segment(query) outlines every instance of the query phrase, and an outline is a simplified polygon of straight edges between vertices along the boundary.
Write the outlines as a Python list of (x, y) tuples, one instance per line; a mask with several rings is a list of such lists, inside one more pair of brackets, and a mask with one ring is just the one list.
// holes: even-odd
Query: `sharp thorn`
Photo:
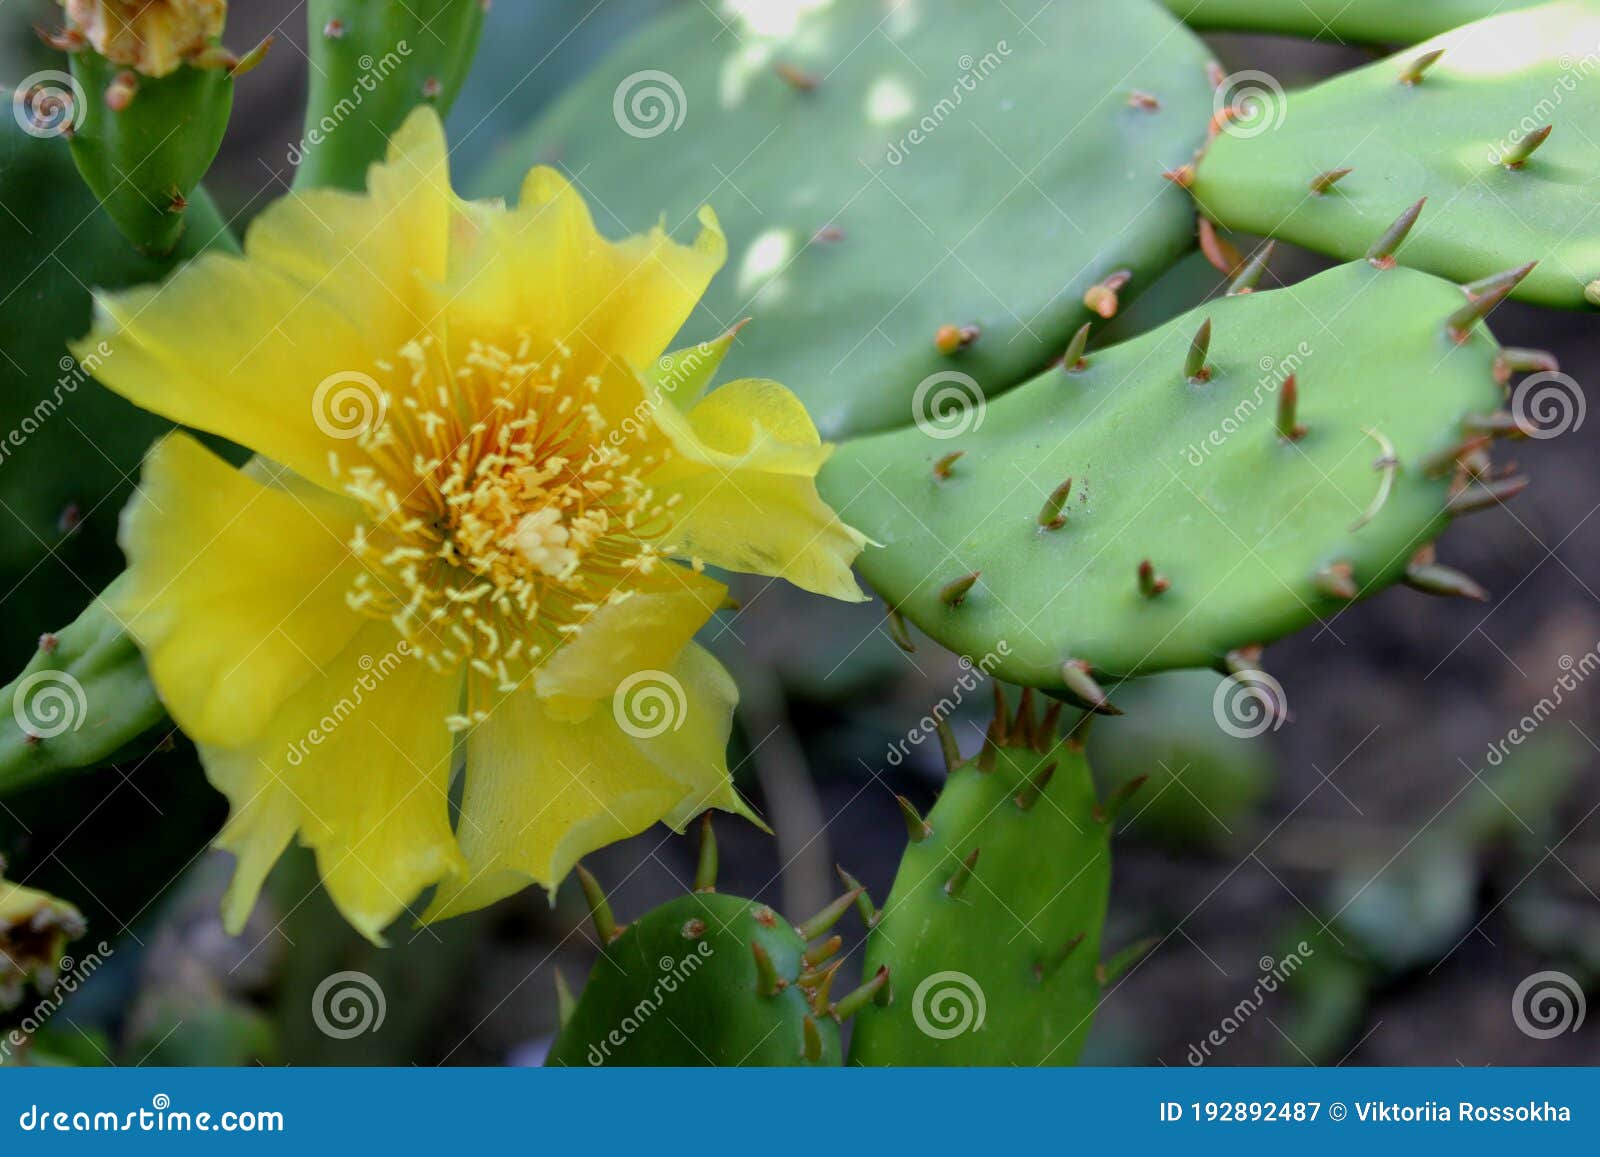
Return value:
[(1132, 272), (1125, 269), (1113, 272), (1101, 281), (1091, 286), (1085, 292), (1082, 299), (1085, 307), (1104, 319), (1115, 317), (1120, 305), (1119, 293), (1132, 279)]
[(702, 817), (698, 861), (694, 884), (694, 892), (707, 893), (715, 891), (719, 864), (718, 846), (712, 824), (712, 814), (708, 809)]
[(1395, 254), (1416, 221), (1428, 199), (1423, 196), (1401, 214), (1384, 232), (1367, 252), (1366, 259), (1375, 266), (1382, 269), (1392, 268), (1396, 263)]
[(779, 976), (770, 956), (759, 941), (751, 940), (750, 945), (757, 976), (756, 990), (758, 995), (768, 997), (775, 996), (786, 987), (786, 982)]
[(910, 635), (908, 625), (903, 614), (897, 608), (887, 608), (886, 615), (887, 626), (891, 638), (900, 649), (908, 653), (915, 653), (916, 647)]
[(1492, 440), (1498, 438), (1525, 439), (1529, 432), (1518, 420), (1514, 414), (1508, 411), (1497, 411), (1489, 415), (1469, 416), (1463, 423), (1463, 429), (1475, 437), (1469, 438), (1469, 448), (1476, 449), (1487, 447)]
[(859, 889), (851, 889), (831, 902), (811, 918), (796, 926), (796, 930), (802, 939), (809, 941), (815, 939), (830, 929), (855, 902), (860, 894)]
[(1024, 812), (1031, 810), (1043, 794), (1055, 772), (1058, 763), (1053, 762), (1031, 774), (1022, 788), (1013, 798), (1017, 807)]
[(1053, 699), (1036, 729), (1037, 742), (1034, 748), (1042, 754), (1054, 746), (1065, 704), (1059, 700)]
[(909, 837), (912, 843), (920, 843), (934, 833), (932, 828), (905, 796), (897, 794), (896, 799), (906, 823)]
[(1109, 824), (1113, 822), (1131, 797), (1141, 789), (1148, 779), (1148, 775), (1140, 775), (1125, 782), (1092, 808), (1091, 816), (1099, 824)]
[(1497, 383), (1506, 386), (1515, 373), (1559, 373), (1559, 362), (1555, 355), (1547, 351), (1536, 349), (1513, 347), (1503, 347), (1497, 356), (1494, 367), (1494, 375)]
[(1129, 93), (1128, 103), (1130, 107), (1146, 111), (1158, 111), (1161, 107), (1159, 99), (1153, 95), (1139, 90), (1134, 90)]
[(1077, 659), (1068, 659), (1062, 664), (1061, 675), (1066, 689), (1091, 711), (1102, 714), (1119, 715), (1123, 712), (1109, 702), (1103, 689), (1093, 677), (1088, 664)]
[(1313, 586), (1321, 594), (1327, 597), (1347, 601), (1354, 599), (1360, 591), (1353, 577), (1353, 568), (1348, 561), (1340, 561), (1324, 566), (1313, 575)]
[[(1493, 435), (1487, 432), (1477, 433), (1446, 449), (1424, 458), (1420, 464), (1424, 476), (1435, 477), (1454, 472), (1463, 459), (1487, 447), (1492, 443)], [(1484, 418), (1469, 419), (1462, 425), (1469, 430), (1473, 430), (1475, 424), (1495, 421), (1499, 415), (1491, 415)], [(1506, 418), (1510, 419), (1512, 415), (1506, 414)]]
[(958, 743), (945, 716), (935, 714), (935, 729), (947, 774), (952, 773), (961, 761)]
[(817, 945), (809, 948), (802, 955), (802, 959), (807, 967), (814, 969), (832, 958), (841, 949), (843, 941), (841, 935), (835, 934)]
[(1074, 334), (1062, 356), (1062, 363), (1065, 370), (1070, 373), (1082, 371), (1087, 365), (1084, 355), (1092, 324), (1086, 321)]
[(1495, 282), (1495, 287), (1481, 294), (1469, 297), (1468, 301), (1449, 315), (1446, 320), (1447, 333), (1458, 343), (1464, 342), (1477, 322), (1485, 317), (1507, 297), (1534, 267), (1534, 262), (1488, 280)]
[(1032, 687), (1024, 686), (1019, 697), (1018, 707), (1007, 736), (1007, 744), (1013, 746), (1032, 746), (1034, 742), (1033, 729), (1034, 718), (1036, 713), (1035, 692)]
[(933, 476), (938, 480), (942, 481), (948, 479), (951, 475), (954, 464), (964, 455), (965, 451), (961, 450), (955, 450), (943, 456), (937, 460), (933, 467)]
[(1310, 183), (1309, 190), (1314, 195), (1324, 195), (1336, 184), (1354, 170), (1349, 167), (1343, 167), (1324, 171), (1315, 176)]
[(879, 918), (879, 914), (870, 896), (859, 880), (841, 866), (836, 866), (836, 872), (847, 889), (858, 892), (856, 904), (858, 914), (864, 926), (868, 928), (875, 926)]
[(558, 1018), (558, 1024), (561, 1029), (566, 1028), (576, 1007), (576, 1000), (561, 970), (557, 967), (554, 971), (554, 977), (557, 996)]
[(1231, 650), (1225, 655), (1221, 665), (1223, 675), (1237, 675), (1250, 670), (1260, 670), (1263, 647), (1257, 643)]
[(1472, 513), (1502, 504), (1508, 501), (1527, 487), (1529, 480), (1523, 476), (1513, 476), (1493, 481), (1475, 481), (1459, 490), (1448, 499), (1446, 507), (1448, 513), (1454, 516)]
[(782, 79), (797, 91), (806, 92), (815, 90), (821, 82), (816, 75), (789, 62), (779, 61), (773, 65), (774, 72)]
[(1469, 299), (1478, 299), (1498, 292), (1507, 287), (1513, 288), (1535, 268), (1537, 261), (1531, 261), (1523, 265), (1488, 276), (1465, 284), (1461, 287)]
[(1157, 574), (1150, 560), (1146, 559), (1140, 562), (1137, 569), (1137, 581), (1140, 594), (1146, 598), (1154, 598), (1165, 592), (1170, 586), (1168, 579)]
[(816, 974), (814, 980), (808, 981), (809, 999), (812, 1012), (819, 1017), (827, 1015), (830, 1009), (832, 984), (843, 962), (839, 961)]
[(1269, 240), (1256, 250), (1231, 283), (1227, 292), (1229, 296), (1249, 293), (1255, 290), (1267, 267), (1276, 245), (1276, 241)]
[(1184, 377), (1191, 382), (1204, 382), (1211, 377), (1211, 369), (1206, 363), (1211, 337), (1211, 322), (1208, 317), (1201, 324), (1191, 341), (1184, 365)]
[(1243, 265), (1244, 260), (1237, 247), (1217, 232), (1215, 225), (1210, 219), (1202, 215), (1198, 219), (1197, 231), (1199, 246), (1207, 261), (1225, 277), (1233, 277)]
[(1054, 974), (1086, 940), (1086, 932), (1081, 932), (1068, 940), (1044, 960), (1034, 966), (1035, 979), (1042, 982)]
[(1162, 172), (1163, 177), (1182, 188), (1188, 189), (1193, 183), (1195, 175), (1195, 167), (1193, 163), (1187, 163)]
[(1072, 487), (1072, 478), (1068, 477), (1053, 490), (1047, 498), (1037, 518), (1038, 525), (1045, 530), (1055, 530), (1065, 525), (1066, 521), (1065, 507)]
[(844, 997), (831, 1008), (831, 1015), (840, 1022), (848, 1019), (870, 1002), (882, 1003), (887, 997), (890, 974), (889, 967), (881, 965), (872, 978)]
[(1298, 399), (1297, 375), (1290, 373), (1283, 381), (1279, 389), (1279, 395), (1275, 426), (1279, 438), (1291, 442), (1297, 441), (1305, 435), (1306, 427), (1296, 422)]
[(1412, 59), (1399, 76), (1399, 83), (1409, 86), (1413, 86), (1419, 83), (1428, 69), (1440, 59), (1444, 53), (1444, 49), (1435, 49), (1422, 54)]
[(602, 945), (606, 945), (616, 940), (622, 933), (625, 926), (619, 926), (612, 913), (603, 888), (593, 874), (581, 863), (575, 868), (589, 909), (592, 922)]
[(812, 1015), (806, 1015), (803, 1020), (803, 1032), (802, 1059), (808, 1063), (814, 1064), (821, 1061), (823, 1053), (823, 1045), (818, 1024)]
[(1528, 134), (1514, 144), (1503, 157), (1501, 163), (1508, 169), (1515, 170), (1523, 168), (1533, 154), (1549, 136), (1553, 128), (1552, 124), (1548, 124)]
[(940, 601), (948, 607), (957, 607), (961, 605), (981, 575), (981, 571), (976, 570), (951, 581), (941, 588), (939, 595)]
[(946, 881), (943, 887), (946, 894), (951, 897), (957, 897), (972, 875), (979, 857), (981, 849), (975, 847)]
[(981, 331), (979, 327), (973, 324), (958, 325), (946, 323), (937, 329), (934, 340), (937, 351), (945, 355), (951, 355), (971, 345), (979, 338)]
[(1432, 563), (1413, 563), (1406, 570), (1404, 581), (1408, 586), (1426, 593), (1443, 596), (1467, 598), (1485, 602), (1489, 600), (1488, 592), (1470, 577), (1452, 568)]
[(1111, 959), (1096, 966), (1095, 974), (1097, 982), (1103, 988), (1113, 984), (1124, 975), (1158, 943), (1160, 939), (1151, 937), (1134, 943), (1113, 955)]

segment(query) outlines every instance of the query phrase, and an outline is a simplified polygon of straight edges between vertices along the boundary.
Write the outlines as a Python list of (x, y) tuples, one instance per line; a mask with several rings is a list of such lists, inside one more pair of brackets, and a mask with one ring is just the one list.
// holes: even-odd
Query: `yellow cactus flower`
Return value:
[[(259, 456), (241, 472), (181, 432), (154, 446), (120, 532), (130, 571), (115, 608), (143, 650), (155, 687), (233, 809), (218, 843), (238, 856), (224, 920), (239, 929), (268, 870), (294, 835), (316, 850), (325, 886), (350, 922), (373, 939), (429, 885), (439, 883), (429, 918), (477, 908), (535, 882), (553, 889), (582, 854), (663, 820), (678, 828), (706, 807), (743, 812), (724, 761), (736, 691), (726, 671), (691, 638), (726, 598), (702, 564), (774, 576), (837, 599), (863, 598), (849, 568), (865, 540), (820, 500), (813, 479), (829, 452), (796, 396), (772, 381), (733, 381), (698, 399), (729, 339), (661, 357), (725, 258), (725, 241), (709, 208), (693, 245), (675, 244), (662, 229), (614, 243), (598, 234), (583, 199), (552, 169), (531, 171), (517, 207), (460, 201), (451, 191), (443, 129), (426, 107), (405, 122), (361, 195), (323, 189), (290, 194), (266, 209), (249, 229), (244, 257), (204, 254), (159, 286), (98, 295), (94, 330), (79, 344), (105, 384), (146, 409), (247, 446)], [(465, 757), (459, 816), (451, 827), (453, 756)]]
[(162, 77), (176, 70), (183, 62), (203, 52), (221, 36), (227, 12), (226, 0), (62, 0), (70, 27), (83, 35), (99, 53), (114, 63), (127, 65), (147, 76)]
[(20, 1003), (28, 983), (45, 989), (52, 983), (66, 942), (83, 934), (85, 920), (74, 906), (45, 893), (24, 887), (0, 878), (0, 1011), (10, 1010)]

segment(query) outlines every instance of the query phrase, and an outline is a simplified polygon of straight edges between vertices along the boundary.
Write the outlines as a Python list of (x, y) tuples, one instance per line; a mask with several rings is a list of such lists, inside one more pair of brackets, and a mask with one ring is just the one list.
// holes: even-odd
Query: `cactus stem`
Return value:
[(702, 817), (699, 849), (697, 867), (694, 882), (694, 891), (700, 893), (715, 892), (719, 863), (718, 846), (713, 828), (711, 811), (707, 810)]
[(875, 926), (879, 918), (879, 913), (863, 885), (850, 873), (841, 866), (836, 865), (836, 871), (845, 887), (853, 891), (859, 890), (856, 902), (857, 912), (864, 926), (868, 928)]
[(933, 829), (904, 795), (896, 794), (896, 799), (906, 823), (909, 837), (912, 843), (919, 843), (926, 839), (933, 834)]
[(1169, 580), (1157, 574), (1150, 560), (1146, 559), (1140, 562), (1137, 569), (1138, 590), (1144, 598), (1154, 598), (1165, 592), (1170, 586)]
[(1476, 436), (1470, 440), (1475, 448), (1487, 446), (1494, 438), (1522, 439), (1527, 437), (1528, 431), (1510, 411), (1497, 411), (1489, 415), (1471, 416), (1464, 420), (1463, 427), (1468, 433)]
[(843, 941), (841, 935), (835, 934), (821, 943), (806, 950), (802, 955), (802, 959), (808, 967), (815, 968), (832, 958), (841, 949)]
[(1515, 170), (1523, 168), (1532, 155), (1544, 142), (1549, 136), (1553, 128), (1553, 124), (1548, 124), (1528, 134), (1513, 145), (1503, 158), (1502, 163), (1506, 169)]
[(1093, 677), (1088, 664), (1080, 660), (1068, 659), (1062, 664), (1061, 675), (1066, 688), (1092, 711), (1100, 714), (1119, 715), (1123, 712), (1109, 702), (1103, 689)]
[(950, 607), (957, 607), (961, 605), (981, 575), (981, 571), (976, 570), (951, 581), (941, 588), (939, 595), (940, 601)]
[(944, 481), (951, 476), (953, 464), (964, 455), (965, 451), (961, 450), (955, 450), (943, 456), (937, 460), (933, 467), (933, 475), (936, 480)]
[(886, 620), (890, 637), (901, 650), (910, 653), (915, 653), (916, 647), (910, 636), (908, 625), (902, 613), (896, 608), (891, 607), (886, 609)]
[(1211, 376), (1211, 368), (1206, 363), (1211, 337), (1211, 322), (1208, 317), (1201, 324), (1191, 341), (1184, 365), (1184, 377), (1192, 383), (1206, 382)]
[(1035, 981), (1042, 982), (1052, 976), (1085, 941), (1087, 933), (1081, 932), (1068, 940), (1044, 960), (1034, 966)]
[(974, 324), (958, 325), (947, 323), (940, 326), (935, 333), (935, 346), (940, 354), (951, 355), (969, 346), (977, 340), (981, 332), (979, 327)]
[(1153, 95), (1140, 90), (1132, 90), (1129, 95), (1127, 104), (1131, 107), (1145, 111), (1159, 111), (1161, 107), (1159, 99)]
[(809, 1063), (817, 1063), (822, 1059), (823, 1051), (823, 1044), (817, 1023), (813, 1016), (808, 1015), (803, 1018), (803, 1034), (802, 1059)]
[(1526, 488), (1529, 481), (1525, 476), (1513, 476), (1497, 480), (1473, 482), (1459, 490), (1448, 499), (1446, 507), (1448, 513), (1455, 516), (1477, 512), (1506, 502)]
[[(1421, 463), (1423, 475), (1435, 477), (1455, 471), (1462, 459), (1489, 446), (1493, 440), (1491, 433), (1477, 433), (1446, 449), (1424, 458)], [(1487, 418), (1469, 419), (1464, 423), (1470, 431), (1473, 422), (1488, 422), (1494, 420), (1495, 414)]]
[(1296, 442), (1306, 434), (1306, 426), (1296, 423), (1296, 415), (1298, 399), (1297, 377), (1291, 372), (1281, 383), (1275, 425), (1279, 438), (1289, 442)]
[(1365, 258), (1378, 269), (1392, 269), (1396, 263), (1395, 254), (1416, 221), (1426, 203), (1427, 198), (1423, 196), (1403, 212), (1370, 247)]
[(1017, 807), (1024, 812), (1029, 811), (1039, 800), (1055, 772), (1057, 764), (1053, 762), (1031, 774), (1024, 786), (1013, 798)]
[(1074, 373), (1083, 370), (1087, 365), (1084, 355), (1092, 324), (1086, 321), (1074, 334), (1062, 356), (1062, 365), (1067, 372)]
[(1095, 822), (1105, 825), (1112, 824), (1130, 798), (1140, 790), (1148, 779), (1148, 775), (1140, 775), (1129, 780), (1121, 785), (1092, 808), (1091, 815)]
[(1496, 358), (1493, 371), (1496, 382), (1502, 386), (1507, 385), (1514, 374), (1542, 372), (1550, 373), (1559, 372), (1559, 363), (1554, 354), (1544, 350), (1514, 347), (1503, 347)]
[(935, 715), (935, 729), (947, 774), (952, 773), (961, 761), (957, 740), (945, 717), (941, 715)]
[(1227, 291), (1228, 296), (1247, 294), (1254, 291), (1267, 268), (1268, 264), (1275, 249), (1276, 241), (1268, 240), (1252, 255), (1231, 283)]
[(1353, 577), (1353, 569), (1350, 563), (1345, 560), (1324, 566), (1313, 575), (1313, 586), (1321, 594), (1327, 597), (1347, 601), (1355, 598), (1360, 591)]
[(1198, 218), (1197, 231), (1199, 246), (1207, 261), (1225, 277), (1233, 277), (1245, 262), (1236, 246), (1219, 234), (1213, 222), (1203, 215)]
[(604, 890), (594, 875), (580, 863), (576, 869), (596, 933), (603, 945), (613, 943), (627, 927), (618, 925), (609, 906)]
[(1038, 525), (1044, 530), (1057, 530), (1066, 524), (1065, 508), (1072, 486), (1072, 478), (1068, 477), (1051, 492), (1041, 509), (1037, 518)]
[(1489, 601), (1489, 594), (1482, 586), (1468, 576), (1452, 568), (1437, 564), (1434, 560), (1434, 548), (1430, 545), (1417, 552), (1407, 567), (1403, 581), (1412, 588), (1427, 593), (1441, 596), (1466, 598), (1485, 602)]
[(1444, 49), (1436, 49), (1424, 53), (1413, 59), (1405, 68), (1399, 76), (1399, 83), (1409, 86), (1414, 86), (1421, 82), (1426, 71), (1441, 58), (1444, 53)]
[(964, 888), (973, 873), (980, 854), (981, 848), (974, 848), (970, 854), (966, 857), (947, 880), (943, 886), (945, 893), (952, 898), (957, 897)]
[(780, 61), (773, 65), (774, 72), (797, 91), (806, 92), (814, 91), (820, 85), (820, 79), (814, 74), (791, 63)]
[(1103, 988), (1110, 986), (1123, 976), (1160, 941), (1153, 937), (1135, 942), (1116, 953), (1109, 960), (1097, 965), (1095, 971), (1096, 982)]
[(758, 995), (770, 997), (778, 994), (787, 986), (787, 982), (778, 975), (776, 968), (769, 954), (759, 941), (751, 940), (750, 946), (757, 973), (757, 983), (756, 990)]
[(809, 941), (815, 939), (828, 930), (854, 905), (860, 894), (860, 888), (849, 890), (831, 902), (811, 918), (796, 926), (796, 930), (802, 939)]
[(1458, 344), (1465, 342), (1475, 324), (1486, 316), (1504, 300), (1527, 275), (1537, 263), (1531, 263), (1484, 280), (1493, 287), (1474, 296), (1447, 317), (1446, 322), (1447, 333)]
[(879, 967), (874, 976), (833, 1005), (830, 1014), (840, 1022), (847, 1020), (870, 1002), (882, 1004), (888, 999), (890, 973), (887, 964)]
[(1112, 273), (1085, 291), (1082, 299), (1084, 306), (1102, 318), (1108, 320), (1116, 315), (1120, 305), (1119, 292), (1132, 280), (1132, 271), (1123, 268)]
[(568, 1023), (576, 1006), (576, 1000), (561, 970), (557, 967), (554, 971), (554, 979), (557, 997), (558, 1019), (559, 1028), (564, 1029)]
[(1336, 184), (1354, 170), (1349, 167), (1342, 167), (1324, 171), (1316, 175), (1310, 183), (1309, 190), (1314, 195), (1323, 196)]

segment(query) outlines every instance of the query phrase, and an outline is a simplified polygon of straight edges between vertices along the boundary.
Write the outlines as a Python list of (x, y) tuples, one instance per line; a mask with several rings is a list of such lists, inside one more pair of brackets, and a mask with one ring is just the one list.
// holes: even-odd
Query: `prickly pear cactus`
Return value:
[(1600, 304), (1600, 238), (1593, 229), (1575, 228), (1600, 196), (1600, 93), (1573, 61), (1591, 60), (1600, 38), (1600, 7), (1587, 0), (1563, 1), (1495, 15), (1287, 97), (1260, 88), (1208, 147), (1190, 186), (1201, 210), (1231, 228), (1272, 235), (1343, 258), (1358, 257), (1375, 231), (1407, 205), (1427, 197), (1427, 209), (1397, 256), (1402, 262), (1459, 280), (1479, 278), (1532, 259), (1540, 262), (1513, 292), (1515, 297), (1565, 309)]
[(1268, 32), (1323, 38), (1341, 42), (1390, 43), (1411, 43), (1497, 12), (1530, 6), (1539, 0), (1324, 0), (1162, 0), (1166, 7), (1192, 27), (1210, 31)]
[[(866, 1065), (1072, 1064), (1091, 1025), (1105, 973), (1099, 957), (1110, 882), (1110, 821), (1137, 784), (1102, 803), (1097, 799), (1079, 736), (1057, 737), (1060, 703), (1038, 718), (1031, 692), (1024, 693), (1016, 715), (1009, 720), (997, 690), (997, 710), (980, 754), (954, 765), (936, 804), (924, 819), (904, 801), (911, 837), (889, 897), (869, 937), (865, 968), (888, 968), (896, 985), (891, 1002), (861, 1010), (855, 1022), (849, 1062)], [(948, 756), (955, 746), (947, 731), (940, 733)]]
[(837, 0), (786, 20), (780, 4), (745, 4), (728, 29), (713, 5), (685, 4), (645, 27), (597, 66), (474, 182), (476, 193), (513, 196), (531, 157), (547, 158), (576, 174), (617, 233), (692, 220), (702, 202), (713, 206), (732, 245), (729, 262), (688, 326), (689, 337), (710, 338), (747, 315), (753, 318), (730, 357), (729, 372), (781, 379), (802, 395), (825, 438), (906, 425), (930, 395), (918, 387), (934, 374), (963, 375), (995, 394), (1048, 364), (1078, 327), (1135, 295), (1193, 243), (1193, 211), (1160, 174), (1190, 159), (1203, 139), (1213, 104), (1204, 45), (1150, 0), (1084, 0), (1039, 6), (1024, 31), (978, 2), (887, 10), (873, 0)]
[(716, 847), (708, 819), (702, 826), (701, 867), (694, 892), (659, 906), (624, 928), (617, 926), (598, 882), (582, 868), (578, 870), (604, 951), (577, 1002), (563, 1014), (563, 1026), (546, 1064), (572, 1066), (630, 1065), (743, 1066), (837, 1065), (841, 1061), (839, 1023), (889, 993), (885, 970), (851, 993), (834, 997), (833, 982), (841, 940), (827, 931), (850, 907), (871, 907), (856, 885), (811, 919), (795, 925), (761, 902), (715, 893)]
[(1477, 322), (1515, 278), (1466, 289), (1393, 264), (1392, 250), (1404, 220), (1374, 246), (1371, 259), (1339, 267), (1288, 289), (1223, 297), (1135, 340), (1069, 361), (978, 410), (957, 431), (910, 429), (843, 445), (820, 477), (823, 495), (872, 540), (858, 568), (891, 606), (959, 654), (993, 656), (998, 676), (1105, 708), (1101, 680), (1181, 667), (1233, 667), (1254, 657), (1248, 650), (1336, 612), (1349, 600), (1400, 580), (1447, 593), (1482, 594), (1469, 580), (1414, 554), (1461, 513), (1500, 501), (1524, 483), (1485, 474), (1486, 431), (1506, 431), (1509, 415), (1495, 416), (1507, 374), (1549, 357), (1500, 348)]

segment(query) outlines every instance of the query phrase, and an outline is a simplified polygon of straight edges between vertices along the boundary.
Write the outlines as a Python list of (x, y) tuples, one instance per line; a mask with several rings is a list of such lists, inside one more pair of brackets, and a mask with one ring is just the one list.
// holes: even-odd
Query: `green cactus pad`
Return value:
[[(601, 63), (474, 182), (476, 193), (512, 196), (531, 161), (553, 162), (574, 175), (605, 231), (618, 234), (691, 222), (702, 202), (713, 206), (730, 241), (730, 261), (690, 323), (687, 336), (707, 339), (752, 316), (730, 358), (730, 373), (779, 379), (800, 394), (826, 437), (908, 425), (919, 382), (946, 370), (972, 375), (996, 393), (1048, 364), (1087, 317), (1084, 291), (1119, 270), (1133, 273), (1124, 293), (1131, 298), (1192, 244), (1193, 211), (1160, 174), (1190, 160), (1214, 108), (1204, 45), (1150, 0), (1085, 0), (1042, 6), (1027, 25), (986, 4), (953, 4), (891, 12), (868, 0), (841, 0), (805, 13), (791, 32), (754, 26), (781, 22), (778, 5), (753, 5), (728, 28), (711, 5), (688, 4), (651, 23)], [(947, 356), (935, 348), (936, 333), (948, 325), (954, 346), (976, 331), (977, 338)]]
[(1098, 962), (1109, 892), (1111, 811), (1101, 808), (1079, 742), (1055, 735), (1059, 706), (1041, 721), (1035, 717), (1032, 695), (1025, 695), (1014, 722), (998, 714), (979, 756), (953, 767), (937, 802), (906, 849), (891, 892), (869, 937), (865, 968), (887, 967), (894, 979), (893, 1000), (861, 1010), (855, 1021), (849, 1062), (864, 1065), (1072, 1064), (1078, 1056), (1100, 997)]
[[(1451, 454), (1463, 441), (1463, 420), (1493, 411), (1502, 398), (1498, 346), (1480, 325), (1452, 333), (1450, 314), (1486, 303), (1431, 275), (1361, 260), (1281, 290), (1222, 297), (1128, 343), (1091, 353), (1076, 371), (1053, 369), (953, 425), (876, 436), (843, 445), (820, 476), (823, 495), (874, 542), (859, 559), (859, 570), (888, 603), (950, 649), (975, 657), (1007, 681), (1093, 697), (1091, 671), (1117, 678), (1164, 669), (1222, 665), (1231, 650), (1270, 641), (1338, 610), (1346, 597), (1407, 577), (1408, 561), (1448, 523), (1447, 502), (1460, 511), (1519, 488), (1521, 480), (1480, 483), (1458, 495)], [(1280, 435), (1280, 381), (1296, 377), (1298, 441)], [(1196, 359), (1196, 338), (1209, 329), (1209, 348)]]
[[(761, 903), (706, 891), (683, 896), (657, 907), (621, 931), (608, 945), (548, 1056), (549, 1066), (767, 1066), (841, 1063), (838, 1025), (829, 1016), (814, 1016), (807, 995), (799, 985), (807, 944), (795, 926)], [(765, 993), (753, 944), (764, 953), (782, 986), (777, 991)]]
[(1491, 14), (1533, 5), (1538, 0), (1162, 0), (1166, 7), (1192, 27), (1209, 31), (1271, 32), (1347, 42), (1380, 43), (1413, 43)]
[[(1600, 233), (1580, 226), (1600, 195), (1600, 93), (1580, 65), (1600, 43), (1600, 6), (1581, 0), (1564, 1), (1491, 17), (1285, 98), (1265, 90), (1211, 143), (1190, 188), (1203, 211), (1231, 228), (1275, 236), (1346, 259), (1362, 254), (1372, 236), (1406, 206), (1427, 196), (1427, 208), (1397, 256), (1401, 262), (1464, 281), (1537, 259), (1539, 265), (1515, 290), (1516, 297), (1550, 306), (1577, 308), (1600, 299)], [(1351, 170), (1323, 193), (1311, 192), (1313, 179), (1336, 168)], [(1518, 148), (1534, 143), (1546, 125), (1553, 126), (1547, 138), (1520, 165)], [(1437, 50), (1442, 52), (1412, 84), (1401, 79)]]

